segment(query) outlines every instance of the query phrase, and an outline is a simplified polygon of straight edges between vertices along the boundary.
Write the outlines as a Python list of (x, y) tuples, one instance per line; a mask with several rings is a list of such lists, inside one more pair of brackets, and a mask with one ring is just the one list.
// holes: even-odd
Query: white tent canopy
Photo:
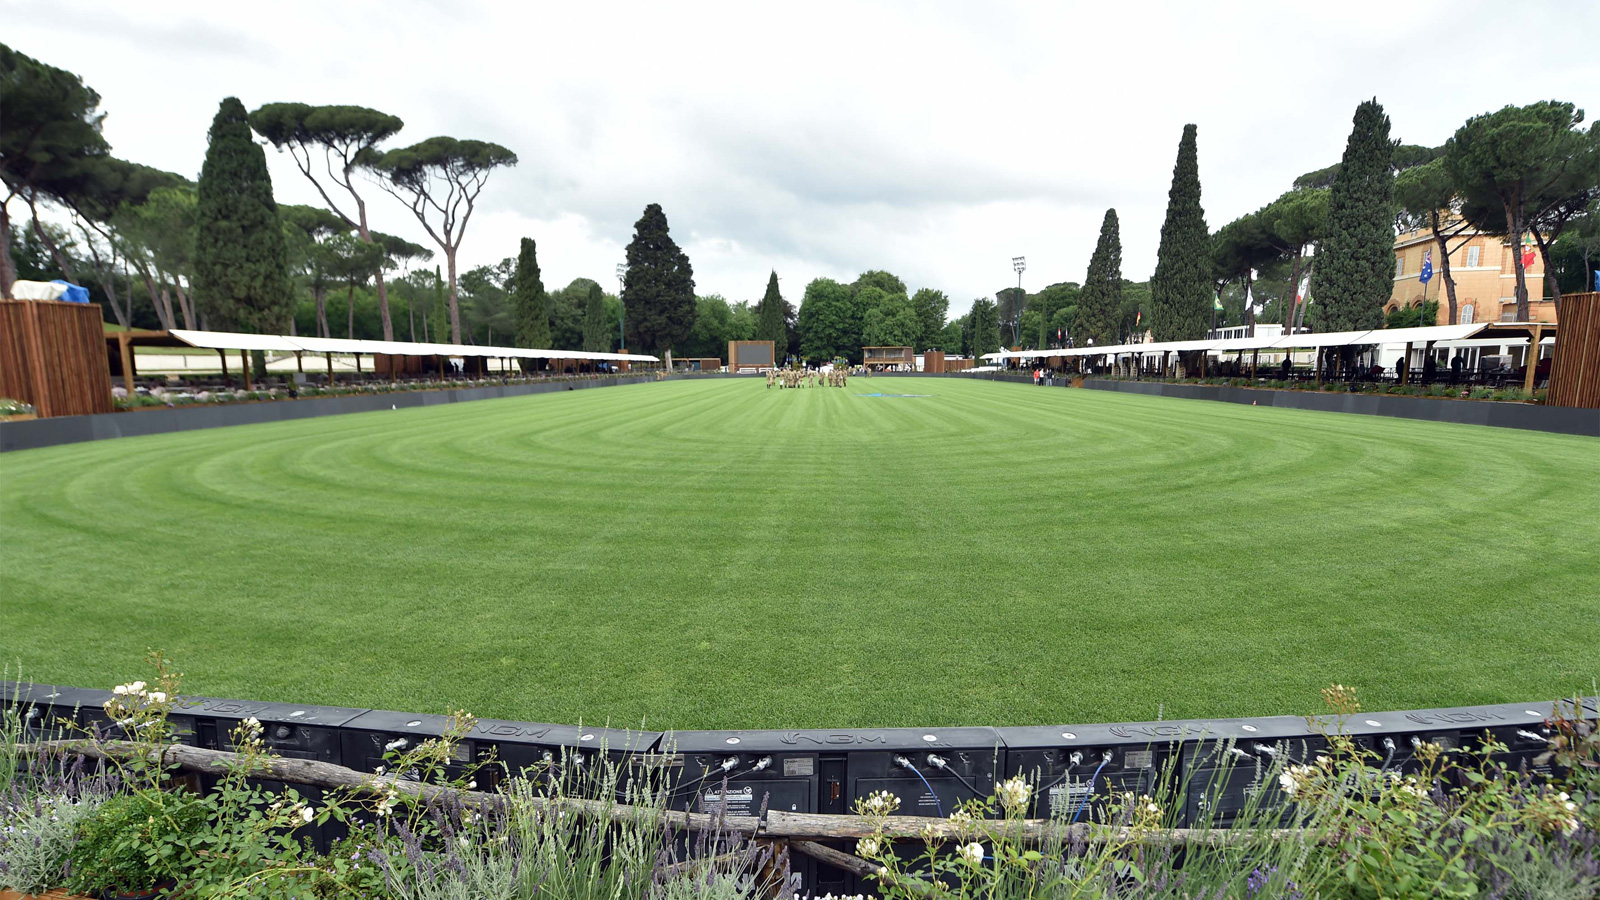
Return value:
[[(1029, 359), (1134, 354), (1144, 355), (1157, 353), (1202, 351), (1217, 354), (1264, 349), (1289, 350), (1344, 346), (1421, 344), (1464, 341), (1487, 327), (1489, 323), (1315, 333), (1238, 338), (1143, 343), (1042, 350), (999, 351), (983, 355), (984, 360)], [(1491, 343), (1511, 343), (1513, 339)]]
[(172, 330), (170, 334), (193, 347), (224, 350), (255, 350), (279, 352), (308, 352), (322, 354), (383, 354), (387, 355), (548, 359), (607, 362), (614, 361), (659, 362), (659, 358), (653, 355), (529, 349), (525, 348), (372, 340), (364, 340), (183, 330)]

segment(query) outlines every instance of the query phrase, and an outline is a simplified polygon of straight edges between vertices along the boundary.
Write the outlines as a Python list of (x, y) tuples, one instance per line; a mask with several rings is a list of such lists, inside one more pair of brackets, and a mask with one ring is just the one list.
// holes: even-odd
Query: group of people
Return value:
[(1034, 384), (1042, 386), (1053, 386), (1055, 378), (1055, 370), (1048, 367), (1038, 367), (1033, 370), (1032, 375)]
[(793, 369), (769, 370), (766, 375), (766, 386), (770, 389), (776, 385), (781, 389), (814, 386), (847, 387), (848, 370), (841, 368), (834, 368), (825, 371)]

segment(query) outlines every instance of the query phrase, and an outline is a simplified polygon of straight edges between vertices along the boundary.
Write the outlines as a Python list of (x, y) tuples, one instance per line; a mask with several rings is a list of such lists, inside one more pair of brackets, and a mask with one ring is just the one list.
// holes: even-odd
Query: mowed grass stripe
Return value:
[(1359, 687), (1369, 705), (1399, 708), (1553, 697), (1591, 684), (1600, 619), (1600, 442), (1557, 435), (948, 379), (853, 379), (848, 389), (775, 390), (753, 379), (681, 381), (77, 445), (1, 456), (0, 649), (38, 679), (101, 686), (134, 676), (144, 649), (159, 646), (183, 661), (193, 690), (217, 695), (434, 711), (461, 706), (486, 716), (674, 728), (998, 724), (1286, 713), (1314, 710), (1317, 689), (1335, 680)]

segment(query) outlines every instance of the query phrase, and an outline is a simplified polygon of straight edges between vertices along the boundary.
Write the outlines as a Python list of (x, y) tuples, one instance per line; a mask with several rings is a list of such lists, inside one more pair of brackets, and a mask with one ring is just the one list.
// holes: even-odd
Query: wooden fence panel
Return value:
[(1600, 409), (1600, 293), (1563, 295), (1546, 402), (1550, 405)]
[(42, 301), (0, 301), (0, 395), (32, 404), (41, 417), (113, 412), (114, 408), (100, 305)]

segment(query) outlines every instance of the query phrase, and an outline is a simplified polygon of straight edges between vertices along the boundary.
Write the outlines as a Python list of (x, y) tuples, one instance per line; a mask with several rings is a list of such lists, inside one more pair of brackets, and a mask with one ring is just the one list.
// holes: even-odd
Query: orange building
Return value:
[[(1404, 307), (1417, 307), (1426, 300), (1439, 302), (1436, 325), (1516, 321), (1514, 251), (1504, 234), (1481, 233), (1470, 229), (1447, 243), (1451, 246), (1450, 267), (1458, 305), (1456, 321), (1452, 323), (1438, 245), (1429, 229), (1400, 234), (1394, 243), (1395, 267), (1392, 295), (1385, 307), (1385, 313)], [(1533, 260), (1525, 268), (1530, 321), (1556, 322), (1554, 303), (1544, 297), (1544, 263), (1535, 251)], [(1432, 250), (1433, 278), (1425, 285), (1419, 281), (1424, 255)]]

